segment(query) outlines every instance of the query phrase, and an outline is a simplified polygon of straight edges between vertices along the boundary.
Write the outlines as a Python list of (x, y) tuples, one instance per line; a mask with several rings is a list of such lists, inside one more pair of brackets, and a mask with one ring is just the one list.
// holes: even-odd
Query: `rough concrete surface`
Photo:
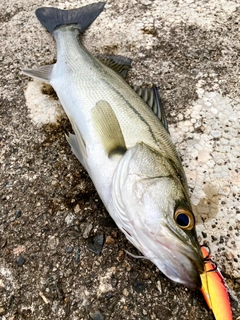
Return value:
[[(55, 44), (53, 39), (38, 22), (34, 14), (35, 9), (44, 5), (56, 6), (63, 9), (75, 8), (91, 1), (80, 1), (0, 0), (1, 67), (0, 138), (0, 198), (1, 204), (0, 227), (0, 320), (31, 319), (140, 319), (144, 320), (161, 319), (213, 319), (199, 292), (192, 292), (182, 286), (173, 283), (161, 274), (151, 262), (126, 255), (125, 250), (139, 254), (116, 227), (103, 206), (87, 174), (71, 152), (64, 135), (71, 128), (51, 88), (20, 75), (20, 67), (33, 67), (53, 63), (56, 56)], [(217, 263), (234, 295), (240, 299), (240, 187), (239, 168), (240, 144), (239, 134), (240, 102), (239, 69), (240, 39), (240, 5), (238, 0), (198, 0), (152, 0), (108, 0), (104, 11), (86, 33), (83, 40), (88, 49), (94, 53), (120, 54), (133, 58), (133, 67), (129, 75), (129, 81), (136, 85), (155, 83), (159, 86), (169, 122), (172, 137), (181, 155), (189, 182), (192, 200), (197, 218), (199, 240), (208, 244)], [(239, 305), (232, 299), (234, 320), (240, 317)], [(96, 242), (98, 253), (101, 249), (101, 241), (104, 242), (101, 255), (94, 253)]]

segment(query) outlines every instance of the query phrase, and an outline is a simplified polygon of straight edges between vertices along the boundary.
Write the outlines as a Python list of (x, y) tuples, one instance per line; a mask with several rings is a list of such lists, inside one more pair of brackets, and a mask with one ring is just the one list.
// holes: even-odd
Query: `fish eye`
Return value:
[(192, 230), (194, 226), (195, 222), (194, 216), (193, 215), (191, 211), (185, 208), (179, 207), (178, 207), (175, 212), (174, 215), (174, 219), (177, 224), (184, 230)]

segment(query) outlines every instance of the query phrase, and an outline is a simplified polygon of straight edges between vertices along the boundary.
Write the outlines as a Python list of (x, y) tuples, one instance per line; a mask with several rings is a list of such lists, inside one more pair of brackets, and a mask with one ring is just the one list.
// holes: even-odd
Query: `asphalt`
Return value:
[[(0, 320), (31, 319), (69, 319), (73, 320), (88, 319), (190, 320), (214, 319), (205, 304), (200, 292), (193, 292), (169, 280), (149, 261), (128, 256), (125, 250), (137, 255), (137, 250), (128, 242), (109, 216), (100, 200), (88, 175), (73, 155), (65, 138), (65, 133), (71, 131), (71, 127), (58, 102), (55, 93), (47, 86), (32, 81), (20, 73), (21, 68), (29, 68), (52, 63), (56, 60), (55, 42), (39, 23), (33, 13), (37, 8), (46, 5), (56, 6), (63, 9), (76, 8), (91, 1), (46, 1), (2, 0), (0, 4), (0, 59), (1, 63), (0, 78), (0, 206)], [(240, 196), (239, 163), (240, 146), (239, 137), (240, 98), (239, 75), (239, 60), (240, 42), (239, 38), (240, 8), (238, 1), (169, 1), (118, 1), (107, 1), (106, 9), (85, 34), (83, 41), (92, 53), (119, 54), (133, 58), (133, 67), (129, 75), (129, 82), (136, 85), (147, 85), (154, 83), (159, 86), (173, 138), (181, 155), (189, 181), (191, 195), (197, 215), (199, 241), (207, 243), (213, 250), (213, 255), (236, 299), (231, 300), (234, 319), (240, 319), (240, 313), (237, 301), (240, 297), (240, 221), (239, 200)]]

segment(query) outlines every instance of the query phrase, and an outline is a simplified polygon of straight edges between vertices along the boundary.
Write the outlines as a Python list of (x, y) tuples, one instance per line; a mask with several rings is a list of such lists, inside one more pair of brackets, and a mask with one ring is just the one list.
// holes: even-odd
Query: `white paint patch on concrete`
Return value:
[(29, 111), (29, 115), (31, 119), (35, 125), (39, 126), (50, 123), (56, 123), (62, 118), (67, 117), (59, 101), (52, 98), (48, 95), (43, 93), (42, 90), (43, 84), (39, 81), (29, 81), (27, 88), (25, 92), (26, 104)]
[(188, 180), (189, 187), (192, 191), (191, 200), (194, 207), (197, 221), (197, 231), (202, 241), (207, 241), (211, 248), (212, 253), (219, 265), (224, 265), (227, 273), (235, 278), (240, 278), (240, 208), (239, 204), (240, 196), (240, 166), (239, 162), (240, 150), (240, 101), (233, 100), (228, 97), (223, 97), (219, 92), (205, 92), (201, 87), (200, 81), (197, 88), (199, 99), (195, 101), (186, 113), (188, 119), (184, 121), (179, 121), (177, 125), (170, 126), (170, 130), (172, 138), (183, 158), (183, 164)]

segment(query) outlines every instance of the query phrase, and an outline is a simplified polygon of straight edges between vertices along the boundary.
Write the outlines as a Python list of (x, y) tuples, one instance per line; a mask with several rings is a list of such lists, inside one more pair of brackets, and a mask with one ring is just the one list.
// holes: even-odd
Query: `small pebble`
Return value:
[(105, 238), (104, 234), (99, 234), (101, 235), (98, 235), (91, 237), (90, 236), (87, 240), (86, 246), (87, 244), (87, 249), (92, 252), (98, 255), (100, 255), (103, 247)]
[(118, 232), (116, 231), (112, 231), (111, 235), (115, 240), (118, 236)]
[(117, 279), (113, 277), (111, 280), (111, 284), (114, 289), (117, 285), (118, 283), (118, 280)]
[(229, 260), (233, 260), (234, 256), (232, 253), (233, 252), (227, 251), (226, 250), (225, 255), (228, 261)]
[(0, 316), (5, 314), (6, 310), (2, 307), (0, 307)]
[(76, 214), (80, 213), (81, 209), (80, 211), (80, 207), (78, 203), (74, 208), (74, 210), (75, 214)]
[(105, 243), (109, 245), (113, 244), (115, 241), (111, 236), (107, 236), (106, 239)]
[(124, 287), (123, 294), (126, 298), (129, 294), (129, 291), (125, 288)]
[(93, 320), (104, 320), (104, 318), (102, 314), (101, 315), (100, 311), (97, 311), (93, 313), (90, 313), (90, 318)]
[(217, 240), (217, 238), (215, 236), (211, 235), (211, 238), (213, 242)]
[(145, 272), (143, 276), (144, 276), (144, 279), (149, 279), (151, 277), (151, 273), (149, 272)]
[(146, 287), (145, 284), (138, 281), (136, 281), (133, 285), (133, 289), (137, 292), (142, 292), (145, 288)]
[(78, 226), (76, 225), (75, 224), (74, 229), (76, 232), (80, 232), (80, 230)]
[(219, 244), (220, 242), (220, 244), (224, 243), (224, 239), (221, 235), (220, 238)]
[(77, 249), (76, 247), (75, 256), (75, 260), (78, 264), (80, 261), (80, 257), (81, 249), (79, 246)]
[(26, 260), (26, 259), (21, 256), (18, 256), (16, 259), (16, 261), (18, 265), (19, 266), (23, 266), (25, 264)]
[(68, 226), (72, 224), (74, 220), (75, 217), (74, 214), (70, 213), (65, 217), (65, 221)]
[(82, 232), (82, 234), (84, 239), (87, 239), (88, 238), (93, 227), (93, 224), (91, 223), (86, 223), (88, 224), (84, 224), (83, 234)]
[(109, 299), (110, 299), (114, 296), (112, 292), (107, 292), (105, 295), (106, 298)]
[(22, 214), (21, 210), (16, 210), (15, 214), (16, 218), (20, 218)]
[(73, 251), (73, 246), (68, 246), (66, 249), (67, 254), (68, 253), (72, 253)]
[(142, 311), (143, 315), (145, 315), (146, 317), (147, 313), (147, 312), (144, 308)]
[(125, 256), (125, 252), (123, 250), (119, 250), (117, 259), (118, 261), (122, 261), (123, 260)]
[(203, 231), (202, 230), (202, 234), (203, 238), (206, 238), (207, 237), (207, 233)]
[(160, 280), (159, 282), (158, 280), (156, 285), (158, 290), (159, 290), (160, 294), (162, 294), (162, 288)]

